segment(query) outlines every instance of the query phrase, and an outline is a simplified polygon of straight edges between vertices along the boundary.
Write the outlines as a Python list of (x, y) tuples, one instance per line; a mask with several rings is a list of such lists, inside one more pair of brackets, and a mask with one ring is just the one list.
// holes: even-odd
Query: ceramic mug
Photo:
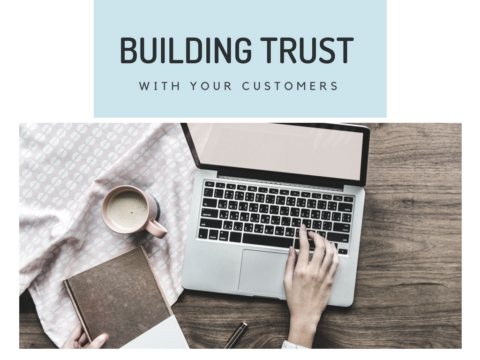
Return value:
[(122, 234), (131, 234), (142, 230), (146, 230), (153, 235), (162, 239), (167, 233), (167, 229), (155, 220), (160, 211), (154, 198), (149, 194), (136, 187), (127, 185), (123, 185), (114, 188), (107, 193), (102, 203), (102, 217), (106, 225), (113, 231)]

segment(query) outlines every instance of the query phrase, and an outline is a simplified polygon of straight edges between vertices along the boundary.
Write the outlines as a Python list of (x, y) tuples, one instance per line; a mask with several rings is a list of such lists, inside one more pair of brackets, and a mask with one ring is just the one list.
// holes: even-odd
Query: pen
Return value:
[(244, 322), (242, 322), (234, 332), (229, 339), (226, 344), (225, 349), (230, 349), (235, 343), (247, 327), (248, 325)]

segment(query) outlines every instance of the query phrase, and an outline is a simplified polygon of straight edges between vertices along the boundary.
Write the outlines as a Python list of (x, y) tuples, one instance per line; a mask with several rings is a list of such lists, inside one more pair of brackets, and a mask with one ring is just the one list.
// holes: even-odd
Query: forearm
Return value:
[(297, 322), (293, 319), (291, 319), (288, 340), (291, 343), (302, 346), (307, 348), (311, 348), (312, 346), (318, 322), (303, 323)]

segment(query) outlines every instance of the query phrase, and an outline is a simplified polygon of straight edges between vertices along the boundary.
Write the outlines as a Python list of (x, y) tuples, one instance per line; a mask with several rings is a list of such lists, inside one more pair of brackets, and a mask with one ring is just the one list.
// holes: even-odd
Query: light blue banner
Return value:
[[(386, 0), (274, 1), (249, 0), (235, 1), (211, 1), (95, 0), (94, 41), (94, 117), (386, 117)], [(187, 38), (198, 38), (202, 45), (202, 59), (197, 63), (186, 63)], [(215, 63), (215, 37), (227, 49), (227, 38), (231, 38), (231, 63), (227, 63), (220, 48), (218, 63)], [(284, 52), (284, 63), (280, 63), (282, 38), (292, 38), (297, 46), (291, 53)], [(141, 58), (141, 38), (144, 38), (144, 60), (154, 59), (152, 50), (153, 38), (156, 38), (156, 60), (147, 64)], [(122, 63), (122, 53), (126, 61), (133, 60), (132, 41), (125, 40), (122, 52), (122, 38), (135, 39), (136, 60), (132, 63)], [(190, 60), (198, 59), (198, 42), (190, 41)], [(278, 38), (271, 42), (271, 63), (267, 62), (267, 42), (260, 38)], [(173, 38), (173, 60), (183, 60), (183, 63), (170, 63), (170, 38)], [(304, 39), (303, 60), (315, 59), (312, 63), (301, 62), (300, 38)], [(237, 60), (236, 43), (239, 38), (248, 38), (252, 45), (240, 40)], [(289, 49), (294, 45), (290, 39), (284, 39), (284, 49)], [(210, 63), (207, 62), (207, 38), (210, 38)], [(251, 60), (245, 64), (247, 53), (243, 50), (251, 50)], [(312, 41), (314, 37), (316, 55), (312, 58)], [(162, 64), (162, 48), (166, 52)], [(166, 44), (162, 47), (162, 37)]]

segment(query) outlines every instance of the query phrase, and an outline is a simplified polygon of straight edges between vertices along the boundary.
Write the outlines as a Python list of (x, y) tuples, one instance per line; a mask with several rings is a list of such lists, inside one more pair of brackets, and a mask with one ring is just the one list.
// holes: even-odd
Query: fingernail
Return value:
[(103, 345), (107, 339), (107, 336), (104, 334), (103, 334), (99, 336), (95, 339), (95, 342), (99, 344), (99, 345)]
[(306, 230), (306, 228), (305, 224), (302, 224), (301, 227), (302, 230)]

